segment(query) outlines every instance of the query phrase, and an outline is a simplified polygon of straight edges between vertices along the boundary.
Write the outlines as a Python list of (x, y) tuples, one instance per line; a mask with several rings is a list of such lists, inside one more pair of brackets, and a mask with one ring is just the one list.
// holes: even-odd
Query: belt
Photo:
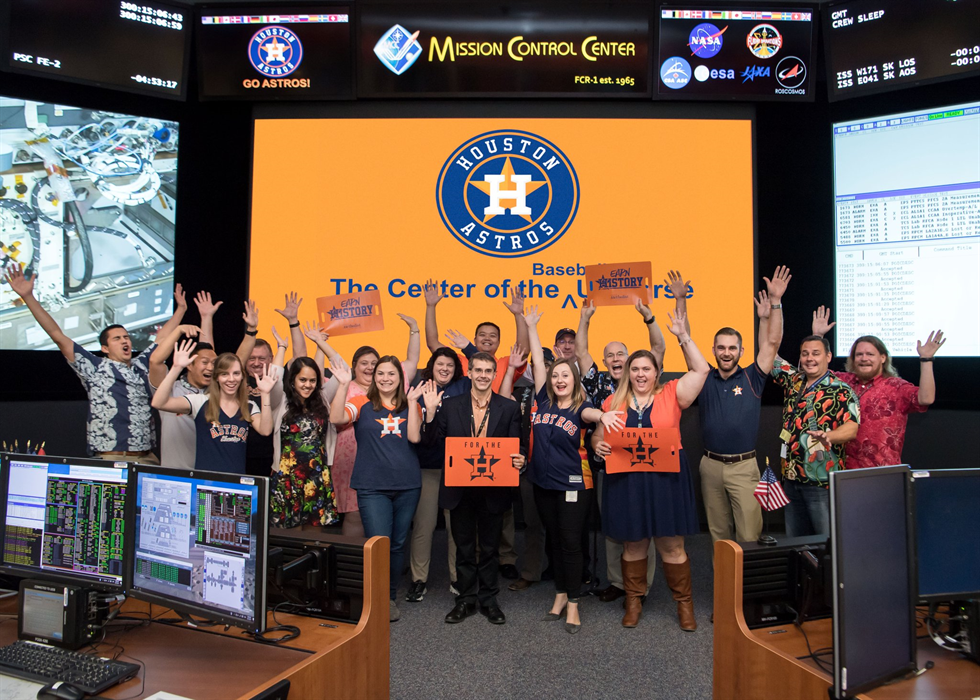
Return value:
[(120, 456), (145, 456), (151, 453), (151, 451), (148, 450), (144, 451), (108, 451), (100, 452), (99, 455)]
[(756, 451), (739, 454), (727, 455), (720, 454), (705, 450), (703, 454), (714, 460), (727, 464), (731, 464), (755, 458), (756, 456)]

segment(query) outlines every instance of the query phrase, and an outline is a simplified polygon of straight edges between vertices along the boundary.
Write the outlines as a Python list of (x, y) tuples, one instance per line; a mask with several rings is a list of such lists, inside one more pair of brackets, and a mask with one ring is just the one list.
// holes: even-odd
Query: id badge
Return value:
[(792, 437), (792, 433), (791, 433), (785, 429), (782, 429), (779, 436), (780, 440), (784, 443), (788, 443)]
[(566, 502), (573, 503), (577, 502), (578, 498), (577, 499), (578, 491), (566, 491), (565, 498)]
[(781, 444), (780, 452), (780, 456), (782, 459), (786, 459), (788, 455), (788, 447), (786, 443)]

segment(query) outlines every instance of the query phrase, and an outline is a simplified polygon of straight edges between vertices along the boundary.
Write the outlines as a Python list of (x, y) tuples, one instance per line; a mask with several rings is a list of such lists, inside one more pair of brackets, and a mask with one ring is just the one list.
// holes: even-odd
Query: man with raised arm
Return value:
[(744, 352), (741, 333), (727, 326), (716, 333), (712, 348), (717, 365), (709, 374), (698, 400), (704, 451), (700, 464), (700, 476), (703, 499), (712, 540), (734, 539), (740, 542), (756, 541), (763, 525), (760, 505), (754, 495), (760, 476), (756, 453), (763, 390), (782, 338), (782, 297), (791, 278), (787, 266), (776, 267), (772, 280), (763, 277), (768, 291), (760, 292), (756, 304), (760, 320), (756, 361), (744, 369), (738, 364)]
[[(629, 353), (626, 344), (613, 340), (604, 346), (602, 359), (605, 369), (600, 371), (589, 350), (588, 333), (591, 319), (596, 311), (595, 305), (583, 302), (578, 329), (575, 335), (575, 352), (585, 391), (593, 405), (600, 406), (615, 390), (623, 376), (623, 372)], [(611, 602), (625, 595), (620, 564), (623, 551), (622, 542), (606, 537), (605, 541), (608, 587), (599, 592), (598, 597), (602, 602)], [(648, 331), (650, 348), (658, 363), (662, 368), (666, 347), (663, 334), (650, 308), (637, 299), (635, 307)], [(678, 271), (669, 271), (667, 285), (675, 299), (675, 307), (686, 312), (687, 285)], [(597, 502), (601, 503), (604, 475), (604, 462), (596, 459), (591, 444), (591, 438), (594, 428), (590, 427), (585, 435), (585, 444), (592, 470), (597, 476), (598, 489)], [(652, 585), (656, 568), (656, 551), (651, 539), (650, 552), (648, 559), (647, 586)]]
[[(155, 441), (155, 429), (150, 406), (149, 358), (156, 346), (154, 342), (134, 358), (131, 339), (124, 326), (113, 323), (100, 332), (99, 341), (104, 357), (99, 357), (86, 350), (67, 336), (34, 296), (34, 279), (27, 279), (18, 265), (12, 265), (5, 272), (5, 279), (24, 302), (42, 328), (57, 346), (82, 383), (88, 395), (87, 445), (90, 454), (107, 460), (153, 462), (158, 461), (152, 451)], [(186, 300), (181, 285), (177, 284), (174, 291), (175, 309), (173, 316), (158, 331), (158, 338), (167, 338), (180, 323), (186, 310)]]
[[(920, 383), (919, 387), (899, 377), (892, 364), (890, 352), (878, 337), (870, 335), (860, 336), (853, 343), (843, 372), (833, 372), (837, 377), (848, 384), (855, 392), (860, 402), (861, 420), (856, 438), (845, 446), (845, 468), (852, 469), (900, 464), (909, 413), (924, 412), (935, 402), (936, 389), (933, 367), (934, 356), (946, 341), (941, 330), (930, 333), (925, 343), (918, 341), (916, 349), (920, 360)], [(830, 309), (821, 306), (813, 314), (812, 333), (824, 337), (836, 323), (829, 321)]]

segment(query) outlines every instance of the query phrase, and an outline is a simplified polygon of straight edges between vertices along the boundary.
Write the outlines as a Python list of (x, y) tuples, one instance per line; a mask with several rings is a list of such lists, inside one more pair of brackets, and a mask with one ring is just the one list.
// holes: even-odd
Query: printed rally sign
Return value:
[(612, 446), (612, 453), (606, 457), (605, 463), (607, 473), (635, 472), (680, 472), (679, 454), (680, 446), (680, 437), (679, 430), (675, 428), (625, 428), (619, 433), (607, 433), (604, 440)]
[(381, 297), (379, 289), (362, 292), (323, 297), (317, 299), (318, 318), (321, 329), (333, 336), (346, 335), (371, 331), (383, 330), (384, 326), (381, 307)]
[(446, 439), (445, 486), (519, 486), (519, 471), (512, 466), (511, 455), (520, 452), (520, 438), (455, 438), (451, 437)]
[(648, 305), (652, 303), (652, 290), (651, 283), (652, 275), (650, 262), (591, 265), (585, 266), (588, 300), (599, 306), (622, 305), (634, 305), (637, 299)]

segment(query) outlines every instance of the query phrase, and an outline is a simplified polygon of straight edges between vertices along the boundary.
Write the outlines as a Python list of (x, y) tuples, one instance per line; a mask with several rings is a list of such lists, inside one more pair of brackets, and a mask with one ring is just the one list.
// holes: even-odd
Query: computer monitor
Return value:
[(0, 510), (3, 525), (0, 564), (4, 572), (15, 576), (67, 583), (94, 589), (120, 592), (124, 585), (124, 522), (128, 489), (126, 468), (106, 461), (39, 455), (4, 454), (0, 460)]
[(128, 596), (166, 606), (185, 616), (195, 615), (214, 622), (232, 625), (256, 632), (264, 632), (266, 625), (266, 563), (269, 520), (268, 478), (146, 465), (133, 465), (130, 470), (129, 486), (132, 495), (128, 520), (131, 525)]
[(977, 535), (977, 518), (980, 511), (980, 469), (945, 469), (913, 472), (912, 477), (915, 511), (915, 527), (918, 579), (918, 599), (925, 602), (969, 599), (980, 597), (980, 539)]
[(910, 472), (907, 465), (831, 472), (830, 497), (833, 585), (834, 698), (849, 697), (913, 670), (916, 664), (916, 650), (914, 606), (915, 574)]

